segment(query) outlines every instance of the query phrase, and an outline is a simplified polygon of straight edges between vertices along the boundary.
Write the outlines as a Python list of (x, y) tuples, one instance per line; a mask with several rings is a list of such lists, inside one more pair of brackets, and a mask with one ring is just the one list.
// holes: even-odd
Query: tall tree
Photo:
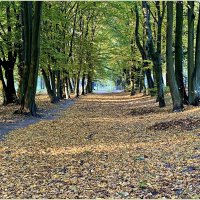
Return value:
[(197, 29), (196, 40), (195, 57), (195, 67), (193, 77), (194, 91), (195, 97), (194, 101), (194, 105), (199, 105), (200, 97), (200, 4), (199, 6), (198, 20)]
[(188, 64), (188, 92), (189, 104), (194, 105), (196, 104), (195, 100), (194, 85), (193, 79), (194, 71), (194, 21), (195, 17), (194, 12), (194, 1), (188, 1), (188, 60), (187, 58)]
[[(147, 61), (148, 59), (148, 58), (147, 54), (140, 41), (139, 32), (139, 17), (138, 8), (136, 4), (135, 6), (136, 21), (135, 30), (135, 38), (137, 46), (141, 54), (143, 61), (143, 68), (145, 68), (146, 77), (147, 77), (148, 86), (150, 90), (151, 95), (154, 95), (154, 93), (152, 89), (154, 88), (154, 82), (151, 75), (151, 70), (148, 65), (149, 65)], [(133, 14), (133, 9), (132, 12)]]
[(176, 4), (176, 20), (175, 39), (175, 74), (178, 87), (181, 99), (184, 104), (188, 104), (188, 97), (186, 93), (183, 78), (183, 38), (182, 40), (183, 34), (183, 2), (181, 1), (177, 1)]
[(159, 107), (164, 107), (165, 105), (164, 95), (163, 84), (162, 70), (161, 59), (161, 52), (156, 52), (154, 45), (152, 33), (150, 19), (150, 7), (145, 0), (144, 2), (143, 0), (142, 4), (145, 21), (145, 25), (147, 37), (148, 37), (147, 42), (147, 50), (148, 54), (152, 60), (153, 62), (154, 70), (157, 86), (157, 91), (158, 97)]
[(5, 75), (6, 81), (3, 88), (6, 97), (4, 100), (4, 104), (13, 103), (17, 101), (17, 97), (15, 88), (14, 83), (14, 68), (16, 61), (17, 58), (16, 41), (13, 41), (12, 37), (14, 36), (14, 26), (12, 26), (12, 21), (11, 4), (10, 2), (6, 2), (5, 11), (6, 9), (5, 15), (6, 13), (6, 20), (3, 24), (1, 21), (0, 25), (2, 33), (0, 31), (0, 35), (2, 40), (6, 47), (7, 48), (3, 48), (1, 45), (0, 48), (2, 55), (3, 58), (0, 58), (0, 66), (2, 66), (5, 72)]
[(170, 90), (173, 103), (173, 111), (178, 112), (182, 110), (183, 106), (180, 96), (176, 80), (174, 69), (173, 53), (172, 49), (173, 45), (173, 3), (172, 1), (168, 1), (167, 4), (167, 22), (166, 41), (166, 62), (167, 72)]
[(24, 79), (23, 86), (24, 84), (23, 97), (21, 103), (21, 112), (25, 111), (30, 112), (31, 115), (36, 116), (36, 105), (35, 100), (37, 81), (39, 65), (40, 40), (40, 28), (41, 22), (42, 2), (40, 1), (36, 2), (35, 1), (34, 10), (34, 14), (33, 16), (32, 7), (32, 2), (23, 2), (24, 10), (24, 31), (25, 53), (25, 62)]

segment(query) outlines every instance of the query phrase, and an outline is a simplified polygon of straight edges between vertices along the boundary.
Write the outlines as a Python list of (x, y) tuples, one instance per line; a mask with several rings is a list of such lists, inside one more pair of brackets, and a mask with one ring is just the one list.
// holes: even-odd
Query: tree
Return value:
[(188, 97), (186, 93), (184, 84), (183, 79), (183, 43), (182, 39), (183, 31), (183, 3), (182, 1), (178, 1), (177, 3), (176, 1), (176, 17), (175, 42), (175, 72), (176, 80), (178, 87), (180, 95), (181, 100), (184, 104), (188, 104)]
[[(137, 46), (141, 54), (143, 61), (143, 67), (145, 70), (146, 75), (148, 84), (148, 86), (150, 90), (151, 95), (154, 95), (154, 91), (152, 90), (154, 87), (154, 82), (151, 75), (151, 69), (149, 68), (147, 60), (148, 60), (148, 57), (145, 50), (142, 45), (140, 41), (139, 34), (138, 29), (139, 31), (139, 15), (137, 5), (135, 5), (136, 22), (135, 29), (135, 38)], [(133, 14), (133, 11), (132, 12)]]
[(178, 112), (182, 110), (183, 106), (179, 93), (179, 92), (175, 76), (174, 68), (173, 53), (172, 49), (173, 45), (173, 2), (167, 2), (167, 21), (166, 42), (166, 62), (167, 72), (170, 90), (173, 104), (173, 110), (174, 112)]
[[(0, 49), (2, 58), (0, 58), (0, 67), (2, 66), (5, 72), (6, 83), (5, 81), (3, 81), (4, 99), (4, 104), (13, 103), (17, 102), (17, 97), (15, 88), (14, 83), (14, 67), (16, 62), (17, 56), (17, 48), (16, 50), (17, 41), (13, 40), (13, 36), (15, 35), (15, 29), (12, 22), (13, 18), (13, 16), (11, 12), (11, 2), (7, 2), (1, 7), (6, 10), (5, 11), (5, 21), (0, 23), (1, 30), (0, 34), (2, 42), (1, 41)], [(1, 73), (2, 77), (0, 78), (3, 78), (3, 73), (1, 68), (2, 75)]]
[(195, 100), (194, 85), (193, 81), (194, 69), (194, 18), (195, 20), (194, 11), (194, 1), (188, 1), (188, 60), (187, 58), (188, 62), (187, 66), (188, 68), (188, 94), (189, 104), (194, 105), (196, 104)]
[[(31, 115), (36, 116), (36, 105), (35, 100), (37, 81), (39, 65), (40, 40), (40, 32), (41, 18), (42, 6), (42, 2), (38, 1), (39, 2), (35, 2), (34, 10), (34, 14), (33, 16), (32, 7), (32, 2), (23, 2), (24, 16), (24, 36), (25, 50), (24, 48), (25, 54), (25, 64), (23, 80), (23, 91), (21, 105), (21, 112), (30, 112)], [(33, 17), (33, 22), (32, 20)]]
[(196, 37), (196, 41), (195, 56), (195, 66), (194, 73), (192, 78), (193, 78), (194, 92), (195, 96), (194, 101), (194, 105), (199, 105), (200, 95), (200, 4), (199, 7), (199, 12), (198, 21)]
[[(165, 105), (164, 95), (163, 86), (162, 68), (161, 61), (161, 52), (159, 48), (157, 52), (156, 53), (154, 45), (150, 21), (150, 7), (145, 0), (142, 3), (144, 16), (145, 20), (146, 33), (148, 38), (147, 41), (147, 50), (148, 54), (152, 60), (153, 62), (154, 69), (157, 86), (157, 91), (158, 97), (159, 107), (164, 107)], [(158, 9), (159, 11), (159, 5), (157, 5)], [(158, 39), (160, 39), (159, 36), (158, 34)], [(159, 24), (160, 27), (162, 24)], [(161, 21), (159, 22), (161, 23)], [(160, 40), (159, 42), (161, 42)]]

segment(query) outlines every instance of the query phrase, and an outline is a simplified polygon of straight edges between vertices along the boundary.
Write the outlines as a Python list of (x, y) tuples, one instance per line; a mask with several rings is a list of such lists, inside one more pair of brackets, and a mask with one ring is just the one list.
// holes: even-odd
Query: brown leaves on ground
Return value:
[[(200, 108), (196, 108), (188, 107), (183, 113), (170, 113), (171, 106), (163, 107), (164, 112), (157, 112), (157, 104), (153, 98), (138, 95), (131, 97), (127, 94), (123, 93), (121, 94), (89, 95), (78, 99), (75, 104), (64, 111), (63, 116), (51, 121), (42, 121), (36, 124), (23, 129), (15, 130), (8, 135), (6, 141), (1, 143), (2, 147), (0, 151), (1, 158), (0, 169), (0, 198), (120, 198), (200, 198), (200, 177), (199, 172), (200, 160), (200, 138), (199, 129), (177, 131), (177, 129), (164, 130), (150, 130), (147, 128), (162, 122), (193, 117), (197, 119), (200, 118)], [(147, 115), (129, 115), (132, 109), (138, 109), (143, 107), (154, 109)]]
[[(1, 105), (0, 106), (0, 123), (14, 123), (25, 119), (27, 116), (23, 114), (12, 114), (20, 108), (20, 105), (14, 104), (9, 104), (5, 106)], [(40, 94), (36, 96), (36, 101), (37, 107), (38, 109), (47, 110), (51, 108), (56, 108), (56, 105), (51, 103), (50, 102), (48, 96), (45, 94)]]
[(186, 119), (181, 119), (169, 121), (157, 123), (154, 125), (148, 128), (151, 130), (171, 130), (171, 129), (179, 131), (187, 131), (192, 130), (198, 128), (200, 128), (200, 118), (198, 119), (188, 118), (184, 118)]

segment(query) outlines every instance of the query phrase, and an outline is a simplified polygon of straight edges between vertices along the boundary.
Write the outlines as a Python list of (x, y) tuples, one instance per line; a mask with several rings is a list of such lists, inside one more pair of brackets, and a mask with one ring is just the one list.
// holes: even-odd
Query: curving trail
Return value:
[(171, 113), (170, 100), (167, 101), (168, 106), (162, 109), (158, 108), (154, 98), (147, 96), (138, 95), (131, 97), (126, 93), (120, 93), (116, 94), (95, 94), (82, 97), (73, 105), (63, 111), (63, 115), (56, 119), (48, 121), (42, 121), (22, 129), (15, 130), (8, 134), (5, 141), (1, 142), (1, 148), (0, 177), (1, 181), (0, 188), (0, 198), (121, 198), (200, 198), (200, 167), (200, 136), (198, 127), (188, 130), (183, 129), (174, 123), (173, 127), (169, 127), (164, 130), (158, 130), (150, 128), (156, 124), (186, 118), (200, 118), (200, 108), (194, 108), (188, 107), (183, 113)]

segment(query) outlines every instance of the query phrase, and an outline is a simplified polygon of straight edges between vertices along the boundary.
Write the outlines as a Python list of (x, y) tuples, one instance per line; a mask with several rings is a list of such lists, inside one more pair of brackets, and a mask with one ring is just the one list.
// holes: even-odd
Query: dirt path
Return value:
[[(1, 142), (1, 147), (0, 177), (1, 181), (0, 188), (0, 198), (121, 198), (200, 198), (200, 175), (199, 171), (200, 161), (200, 138), (199, 129), (196, 125), (189, 123), (187, 119), (200, 118), (200, 108), (187, 108), (187, 110), (181, 113), (171, 113), (171, 105), (165, 108), (159, 109), (153, 98), (149, 97), (143, 97), (139, 95), (132, 97), (124, 93), (119, 94), (89, 95), (80, 99), (73, 105), (64, 111), (62, 116), (54, 120), (48, 121), (40, 121), (39, 123), (31, 125), (23, 129), (15, 130), (9, 134), (4, 142)], [(186, 130), (182, 124), (175, 121), (186, 123), (193, 128)], [(161, 131), (158, 127), (165, 121), (165, 129)], [(170, 125), (167, 127), (168, 121)]]

